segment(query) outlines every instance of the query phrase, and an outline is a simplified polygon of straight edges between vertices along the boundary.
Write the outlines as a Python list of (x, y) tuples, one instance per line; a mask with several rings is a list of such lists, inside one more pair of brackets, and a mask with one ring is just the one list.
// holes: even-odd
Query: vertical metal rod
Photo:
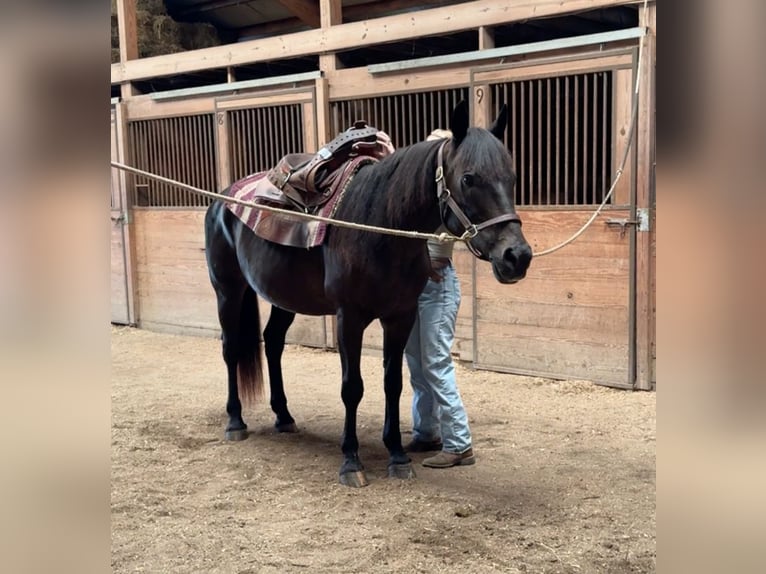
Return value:
[[(181, 147), (183, 151), (184, 161), (183, 167), (185, 172), (186, 179), (180, 181), (191, 181), (193, 178), (192, 172), (193, 172), (192, 156), (193, 140), (191, 136), (190, 126), (193, 120), (193, 116), (187, 116), (182, 119), (182, 125), (181, 136), (183, 140)], [(187, 207), (193, 206), (194, 198), (192, 193), (186, 190), (183, 195), (184, 200), (183, 205)]]
[[(234, 179), (239, 179), (245, 176), (249, 170), (247, 168), (248, 164), (252, 165), (254, 169), (259, 165), (259, 160), (260, 148), (256, 149), (252, 149), (254, 135), (251, 128), (252, 116), (256, 113), (257, 109), (247, 109), (243, 110), (238, 110), (231, 113), (237, 115), (238, 119), (238, 130), (236, 134), (232, 134), (233, 138), (239, 141), (238, 149), (240, 153), (238, 161), (238, 166), (239, 172)], [(258, 171), (257, 169), (251, 171)]]
[(592, 74), (592, 121), (591, 158), (591, 176), (592, 186), (591, 201), (594, 205), (600, 202), (598, 198), (599, 195), (597, 186), (598, 146), (598, 129), (599, 125), (598, 102), (598, 73)]
[(521, 147), (520, 164), (520, 176), (518, 180), (521, 185), (521, 205), (528, 205), (526, 199), (527, 195), (526, 174), (527, 169), (526, 158), (526, 122), (527, 112), (524, 85), (523, 81), (518, 82), (520, 99), (520, 143)]
[[(200, 115), (190, 116), (190, 128), (192, 135), (190, 141), (191, 159), (192, 163), (191, 167), (196, 186), (208, 189), (217, 190), (217, 186), (210, 188), (205, 187), (207, 167), (206, 162), (203, 164), (203, 156), (204, 148), (200, 146), (202, 139), (202, 121)], [(202, 205), (202, 197), (196, 197), (197, 194), (191, 194), (194, 206), (198, 207)], [(211, 150), (211, 156), (215, 158), (215, 149), (216, 145), (215, 134), (211, 134), (213, 137), (213, 144)], [(215, 118), (215, 112), (212, 117)]]
[(268, 157), (267, 161), (263, 168), (264, 169), (269, 169), (276, 164), (275, 155), (275, 149), (277, 145), (276, 122), (276, 108), (273, 106), (269, 106), (266, 110), (266, 122), (268, 137), (267, 145)]
[(589, 74), (583, 74), (582, 79), (583, 84), (582, 95), (583, 102), (582, 103), (582, 204), (591, 203), (587, 200), (589, 195), (588, 191), (588, 161), (590, 158), (590, 151), (588, 148), (588, 114), (589, 88), (590, 84), (589, 80)]
[(555, 204), (559, 205), (561, 197), (561, 163), (562, 158), (561, 149), (561, 132), (562, 128), (561, 109), (561, 77), (555, 77), (556, 103), (556, 109), (555, 113), (556, 121), (556, 132), (555, 136), (556, 140), (555, 151), (555, 168), (556, 172), (555, 179)]
[[(158, 139), (158, 151), (161, 158), (162, 167), (161, 174), (165, 177), (172, 178), (169, 167), (167, 136), (168, 128), (168, 118), (159, 120), (160, 136)], [(172, 191), (168, 185), (164, 185), (163, 188), (161, 201), (160, 205), (165, 206), (169, 203), (170, 194)]]
[[(148, 171), (159, 174), (159, 161), (157, 155), (156, 128), (155, 124), (157, 120), (148, 120), (143, 122), (146, 136), (147, 152), (147, 164), (149, 167)], [(147, 206), (153, 206), (155, 198), (158, 199), (161, 187), (157, 182), (147, 178), (145, 180), (147, 187), (145, 188), (147, 194), (146, 199)]]
[(537, 179), (535, 187), (535, 195), (534, 204), (538, 205), (542, 203), (542, 155), (542, 136), (543, 120), (542, 111), (543, 107), (542, 100), (542, 80), (536, 80), (537, 96), (537, 125), (537, 154), (536, 158), (537, 166)]
[(551, 86), (551, 79), (547, 77), (546, 82), (546, 145), (546, 194), (545, 205), (551, 205), (551, 174), (552, 170), (551, 161), (551, 125), (552, 121), (551, 112), (551, 99), (552, 95)]
[[(421, 112), (423, 108), (423, 103), (425, 95), (422, 93), (417, 93), (415, 96), (416, 105), (415, 112), (415, 124), (418, 130), (422, 130), (425, 128), (423, 120), (421, 117)], [(417, 133), (417, 141), (423, 140), (428, 136), (428, 132), (424, 133)]]
[[(239, 180), (239, 163), (241, 155), (240, 151), (241, 143), (241, 139), (238, 135), (239, 116), (237, 110), (232, 110), (227, 112), (229, 124), (229, 163), (233, 181)], [(214, 123), (214, 129), (217, 129), (217, 117)]]
[(602, 182), (601, 190), (601, 194), (598, 199), (599, 203), (604, 200), (602, 199), (606, 193), (610, 182), (607, 176), (607, 157), (608, 153), (607, 126), (608, 93), (607, 89), (608, 85), (607, 80), (611, 74), (608, 72), (602, 72), (602, 100), (601, 104), (602, 110), (602, 121), (601, 119), (602, 135), (601, 155), (602, 163), (601, 170), (602, 174), (601, 178)]
[(510, 116), (513, 118), (512, 127), (512, 144), (514, 167), (515, 172), (517, 176), (516, 182), (515, 197), (516, 203), (520, 205), (523, 204), (520, 193), (522, 185), (519, 175), (520, 165), (520, 145), (518, 139), (518, 132), (520, 124), (520, 115), (517, 103), (517, 84), (515, 83), (505, 84), (506, 89), (510, 84), (511, 92), (511, 112)]
[(527, 170), (528, 176), (527, 205), (533, 205), (533, 198), (534, 188), (533, 184), (534, 176), (534, 111), (534, 103), (533, 80), (527, 81), (529, 116), (530, 120), (528, 123), (528, 132), (527, 136), (529, 144), (528, 163)]
[(564, 195), (562, 205), (569, 205), (569, 175), (570, 171), (569, 150), (569, 133), (570, 127), (569, 123), (570, 99), (570, 76), (565, 76), (565, 87), (564, 94), (565, 98), (564, 107), (564, 113), (565, 117), (564, 124), (565, 131), (564, 140), (564, 181)]
[(579, 142), (579, 101), (579, 92), (580, 86), (579, 81), (579, 77), (576, 76), (573, 78), (574, 82), (574, 107), (573, 111), (574, 121), (573, 161), (574, 167), (574, 177), (573, 181), (574, 187), (574, 204), (579, 204), (579, 190), (582, 186), (580, 181), (578, 179), (579, 172), (578, 167), (579, 156), (578, 152)]

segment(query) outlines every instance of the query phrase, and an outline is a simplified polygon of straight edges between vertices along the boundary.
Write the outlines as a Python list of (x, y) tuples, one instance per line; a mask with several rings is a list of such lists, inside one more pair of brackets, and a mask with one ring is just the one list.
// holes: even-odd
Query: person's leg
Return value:
[(438, 407), (440, 431), (445, 452), (458, 454), (466, 452), (471, 448), (471, 436), (465, 409), (456, 384), (455, 368), (451, 355), (451, 349), (454, 338), (455, 324), (461, 296), (459, 284), (455, 270), (451, 265), (442, 270), (444, 279), (440, 283), (429, 281), (421, 297), (419, 316), (421, 360), (420, 366), (423, 380), (432, 393), (433, 399)]
[(410, 381), (413, 391), (412, 413), (413, 427), (413, 441), (421, 443), (437, 443), (440, 438), (436, 404), (431, 390), (423, 377), (422, 360), (419, 310), (418, 315), (405, 348), (405, 356), (410, 373)]

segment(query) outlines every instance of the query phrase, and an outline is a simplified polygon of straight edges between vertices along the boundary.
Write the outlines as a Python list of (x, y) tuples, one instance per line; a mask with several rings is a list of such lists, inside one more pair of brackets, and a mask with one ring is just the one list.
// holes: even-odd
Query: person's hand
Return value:
[(435, 282), (440, 283), (444, 278), (442, 274), (438, 271), (432, 267), (431, 268), (429, 272), (429, 279)]

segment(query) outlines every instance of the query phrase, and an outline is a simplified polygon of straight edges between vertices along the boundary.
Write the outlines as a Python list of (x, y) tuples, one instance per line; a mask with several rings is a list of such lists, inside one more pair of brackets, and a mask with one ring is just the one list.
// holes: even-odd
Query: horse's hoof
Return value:
[(413, 467), (411, 463), (406, 463), (404, 464), (390, 464), (388, 467), (388, 475), (390, 478), (407, 479), (417, 478)]
[(230, 441), (240, 441), (244, 440), (248, 438), (248, 431), (246, 427), (245, 429), (241, 429), (225, 430), (225, 440)]
[(293, 422), (291, 423), (279, 424), (275, 424), (275, 428), (278, 433), (297, 433), (298, 429), (297, 425)]
[(355, 471), (351, 472), (340, 474), (340, 483), (345, 486), (356, 488), (364, 487), (368, 485), (369, 483), (365, 474), (364, 471)]

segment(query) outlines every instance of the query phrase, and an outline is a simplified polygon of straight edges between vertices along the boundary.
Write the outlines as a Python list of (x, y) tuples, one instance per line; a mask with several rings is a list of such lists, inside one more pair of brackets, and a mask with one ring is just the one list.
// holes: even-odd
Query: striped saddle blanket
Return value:
[[(300, 217), (306, 212), (304, 206), (298, 206), (276, 186), (272, 184), (267, 176), (268, 172), (259, 172), (238, 180), (230, 187), (227, 195), (256, 205), (247, 206), (227, 202), (227, 207), (249, 228), (259, 237), (285, 246), (307, 248), (315, 247), (321, 245), (325, 239), (327, 223)], [(340, 176), (334, 179), (333, 186), (323, 193), (328, 199), (308, 212), (312, 214), (330, 218), (334, 216), (349, 184), (361, 167), (377, 162), (376, 158), (366, 155), (352, 158), (342, 166)], [(258, 205), (280, 208), (293, 211), (296, 215), (270, 212), (258, 209)]]

